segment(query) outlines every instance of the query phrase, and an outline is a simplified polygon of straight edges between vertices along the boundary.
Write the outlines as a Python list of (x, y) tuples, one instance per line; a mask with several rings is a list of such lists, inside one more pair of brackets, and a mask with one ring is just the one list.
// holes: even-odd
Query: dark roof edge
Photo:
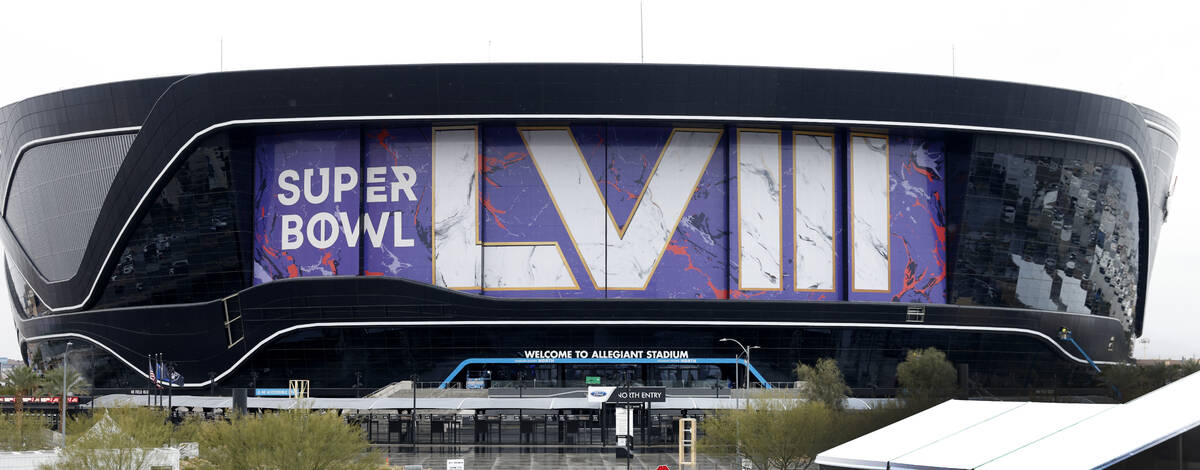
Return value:
[(922, 73), (879, 71), (859, 69), (841, 69), (813, 67), (783, 67), (779, 66), (664, 63), (544, 62), (494, 62), (480, 63), (464, 62), (462, 63), (422, 63), (299, 67), (252, 69), (232, 71), (210, 72), (182, 75), (168, 75), (100, 83), (65, 89), (33, 96), (0, 106), (0, 114), (7, 108), (30, 101), (65, 93), (96, 87), (147, 82), (166, 79), (172, 82), (192, 75), (215, 75), (313, 69), (333, 69), (415, 67), (497, 66), (529, 65), (534, 66), (560, 66), (565, 67), (607, 65), (622, 67), (699, 67), (715, 69), (740, 69), (813, 70), (870, 75), (885, 75), (919, 77), (1013, 84), (1027, 87), (1059, 90), (1101, 97), (1130, 104), (1146, 115), (1148, 120), (1158, 123), (1166, 127), (1178, 137), (1180, 129), (1176, 122), (1158, 111), (1121, 99), (1106, 95), (1075, 89), (1022, 82), (970, 77), (964, 77)]

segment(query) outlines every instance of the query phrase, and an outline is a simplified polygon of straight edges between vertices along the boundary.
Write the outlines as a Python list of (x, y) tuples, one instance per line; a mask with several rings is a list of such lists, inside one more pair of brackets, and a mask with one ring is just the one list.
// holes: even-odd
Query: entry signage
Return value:
[(618, 388), (613, 391), (607, 403), (644, 403), (648, 402), (653, 403), (665, 402), (666, 398), (665, 387), (630, 387), (626, 388)]
[(275, 397), (286, 397), (290, 396), (290, 389), (286, 388), (256, 388), (255, 391), (255, 396), (262, 397), (266, 396)]
[(628, 408), (617, 407), (615, 410), (615, 431), (618, 438), (633, 435), (632, 420), (632, 411)]
[(601, 377), (595, 376), (586, 376), (585, 379), (585, 384), (590, 385), (600, 385), (601, 383)]

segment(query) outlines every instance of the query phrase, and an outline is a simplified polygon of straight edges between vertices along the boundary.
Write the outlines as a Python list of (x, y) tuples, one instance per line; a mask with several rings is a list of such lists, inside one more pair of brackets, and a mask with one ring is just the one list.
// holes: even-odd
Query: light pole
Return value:
[[(735, 380), (734, 389), (741, 389), (740, 380), (740, 370), (738, 361), (744, 353), (740, 351), (735, 357)], [(736, 406), (740, 407), (740, 396), (736, 400)], [(731, 388), (731, 398), (734, 392)]]
[(74, 344), (68, 340), (64, 351), (62, 369), (63, 367), (63, 384), (61, 404), (62, 408), (62, 413), (60, 419), (60, 431), (63, 436), (63, 445), (66, 446), (65, 422), (66, 418), (67, 386), (67, 368), (69, 348)]
[[(738, 345), (738, 346), (746, 356), (746, 380), (744, 383), (746, 388), (749, 389), (750, 363), (750, 350), (760, 348), (756, 346), (747, 347), (737, 340), (730, 338), (723, 338), (718, 341), (721, 342), (733, 342)], [(738, 437), (737, 453), (739, 457), (741, 456), (740, 449), (740, 419), (734, 421), (737, 428), (735, 431)], [(735, 362), (735, 377), (737, 376), (736, 361)], [(746, 402), (748, 409), (748, 396)]]
[[(748, 389), (750, 384), (750, 351), (753, 349), (760, 349), (760, 346), (750, 346), (748, 347), (744, 345), (738, 340), (730, 338), (723, 338), (718, 341), (723, 342), (731, 341), (738, 345), (746, 356), (746, 379), (744, 383), (745, 388)], [(735, 368), (735, 376), (736, 374), (736, 366)]]
[(746, 356), (746, 360), (747, 364), (745, 368), (746, 370), (746, 375), (745, 386), (748, 391), (751, 385), (750, 376), (750, 369), (751, 365), (750, 358), (750, 350), (757, 349), (761, 348), (758, 346), (750, 346), (745, 350)]

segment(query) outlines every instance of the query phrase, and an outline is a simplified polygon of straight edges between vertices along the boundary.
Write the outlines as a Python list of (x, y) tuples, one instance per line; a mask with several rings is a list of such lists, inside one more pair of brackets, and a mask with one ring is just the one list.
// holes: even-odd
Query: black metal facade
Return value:
[[(1121, 361), (1129, 356), (1129, 335), (1141, 332), (1150, 265), (1166, 205), (1178, 128), (1163, 115), (1116, 99), (1067, 90), (991, 81), (897, 74), (795, 69), (661, 65), (569, 64), (482, 64), (327, 68), (219, 73), (106, 84), (38, 96), (0, 109), (0, 170), (7, 176), (28, 150), (72, 134), (136, 127), (136, 136), (103, 200), (74, 277), (58, 280), (42, 277), (6, 219), (0, 232), (9, 271), (20, 271), (11, 285), (20, 335), (34, 364), (52, 360), (72, 334), (84, 337), (98, 387), (140, 386), (146, 354), (164, 351), (193, 385), (215, 380), (222, 386), (279, 386), (298, 376), (313, 378), (315, 388), (377, 387), (416, 374), (421, 381), (440, 381), (463, 358), (486, 354), (512, 355), (522, 348), (573, 344), (617, 348), (687, 348), (710, 355), (731, 355), (716, 340), (734, 333), (764, 345), (756, 360), (769, 381), (790, 381), (793, 364), (821, 357), (839, 358), (854, 388), (888, 388), (905, 348), (933, 346), (948, 350), (953, 361), (972, 364), (972, 378), (989, 387), (1087, 386), (1091, 380), (1078, 367), (1077, 355), (1052, 339), (1060, 327), (1068, 327), (1096, 360)], [(928, 305), (920, 328), (906, 321), (906, 304), (861, 302), (601, 300), (519, 300), (484, 298), (402, 280), (359, 277), (287, 280), (251, 287), (247, 248), (251, 232), (238, 215), (250, 210), (249, 151), (254, 132), (382, 123), (399, 118), (438, 124), (498, 119), (535, 122), (577, 119), (671, 122), (717, 121), (767, 125), (815, 124), (848, 128), (883, 128), (951, 135), (971, 156), (955, 164), (967, 184), (993, 187), (948, 202), (950, 224), (961, 225), (950, 239), (950, 305)], [(1041, 237), (1036, 243), (1002, 245), (962, 237), (972, 232), (1003, 236), (993, 223), (970, 209), (990, 204), (1021, 217), (1033, 209), (1004, 187), (1005, 172), (1043, 158), (1095, 185), (1120, 185), (1137, 239), (1125, 288), (1111, 287), (1088, 299), (1091, 314), (1014, 305), (986, 279), (1004, 275), (987, 270), (987, 259), (1014, 255), (1065, 264), (1092, 245), (1083, 210), (1047, 215), (1046, 226), (1080, 223), (1076, 238)], [(641, 369), (643, 383), (685, 380), (656, 369)], [(531, 371), (561, 385), (575, 385), (571, 371)], [(1134, 316), (1124, 320), (1107, 315), (1116, 299), (1130, 302)], [(499, 319), (525, 323), (481, 329), (469, 323)], [(571, 319), (595, 325), (555, 325), (569, 310)], [(662, 326), (620, 324), (661, 321)], [(760, 325), (731, 326), (733, 320)]]

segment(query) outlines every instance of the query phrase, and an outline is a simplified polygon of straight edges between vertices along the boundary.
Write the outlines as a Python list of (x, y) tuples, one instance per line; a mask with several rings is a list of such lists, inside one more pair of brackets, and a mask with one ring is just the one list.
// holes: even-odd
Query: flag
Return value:
[(165, 372), (164, 364), (160, 362), (155, 364), (155, 376), (160, 380), (155, 380), (155, 386), (158, 388), (163, 388), (162, 385), (161, 380), (165, 380), (168, 376)]

